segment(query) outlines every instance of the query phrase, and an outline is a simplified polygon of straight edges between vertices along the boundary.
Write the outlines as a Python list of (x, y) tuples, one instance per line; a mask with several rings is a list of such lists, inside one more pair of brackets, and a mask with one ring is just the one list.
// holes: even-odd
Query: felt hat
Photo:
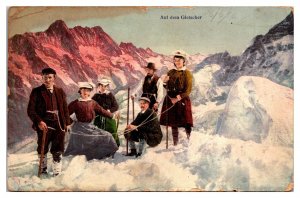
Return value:
[(150, 99), (146, 97), (142, 97), (138, 99), (140, 100), (138, 101), (143, 100), (147, 102), (150, 103)]
[(42, 71), (42, 75), (45, 75), (52, 74), (56, 75), (56, 71), (53, 69), (49, 67), (48, 68), (44, 68)]

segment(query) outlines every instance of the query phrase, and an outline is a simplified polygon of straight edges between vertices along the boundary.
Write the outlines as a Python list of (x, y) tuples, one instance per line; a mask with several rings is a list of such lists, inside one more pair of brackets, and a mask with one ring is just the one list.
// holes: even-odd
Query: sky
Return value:
[[(131, 42), (138, 47), (146, 48), (150, 47), (153, 51), (167, 55), (178, 49), (182, 49), (189, 54), (193, 54), (200, 53), (205, 55), (227, 51), (233, 55), (239, 55), (250, 45), (253, 38), (257, 35), (262, 34), (266, 34), (268, 30), (281, 21), (291, 12), (292, 7), (234, 7), (230, 6), (224, 7), (202, 7), (198, 6), (182, 7), (146, 7), (13, 7), (8, 10), (8, 36), (9, 38), (16, 34), (22, 34), (26, 32), (34, 32), (45, 31), (55, 20), (62, 19), (71, 28), (75, 26), (89, 27), (100, 26), (119, 44), (121, 42)], [(189, 19), (181, 18), (189, 16), (198, 18)]]

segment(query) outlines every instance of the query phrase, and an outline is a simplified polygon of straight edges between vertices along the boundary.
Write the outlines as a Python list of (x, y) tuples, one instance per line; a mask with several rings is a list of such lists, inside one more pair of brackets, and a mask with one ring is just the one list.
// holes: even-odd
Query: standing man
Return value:
[(173, 144), (176, 146), (178, 143), (178, 127), (182, 127), (185, 128), (187, 139), (191, 138), (190, 137), (193, 124), (192, 112), (191, 105), (191, 101), (189, 96), (191, 92), (192, 88), (192, 74), (186, 67), (186, 53), (179, 50), (174, 53), (173, 60), (175, 68), (169, 71), (167, 75), (163, 80), (164, 86), (167, 90), (167, 94), (164, 100), (162, 109), (162, 113), (160, 119), (160, 124), (163, 125), (172, 127)]
[[(143, 94), (142, 92), (142, 97), (146, 97), (150, 99), (150, 104), (149, 108), (154, 110), (157, 112), (159, 104), (162, 102), (163, 96), (163, 85), (162, 81), (155, 73), (157, 69), (155, 68), (155, 64), (150, 62), (147, 65), (147, 67), (145, 69), (147, 73), (147, 76), (146, 74), (142, 87)], [(131, 96), (132, 100), (133, 99), (138, 96), (137, 95), (136, 93)], [(139, 87), (137, 90), (138, 90), (141, 88)]]
[[(145, 143), (147, 143), (150, 147), (154, 147), (160, 144), (163, 135), (160, 126), (157, 116), (157, 115), (154, 110), (149, 108), (150, 103), (150, 99), (146, 97), (141, 97), (139, 100), (141, 110), (133, 122), (126, 127), (127, 132), (125, 136), (129, 141), (130, 153), (128, 153), (128, 156), (134, 156), (138, 157), (141, 156), (144, 150)], [(135, 141), (136, 142), (138, 142), (138, 149), (136, 149)]]
[[(103, 79), (98, 79), (98, 92), (91, 98), (94, 100), (102, 107), (107, 111), (114, 113), (118, 110), (119, 106), (114, 96), (109, 90), (109, 86), (111, 82), (110, 80), (106, 78), (101, 78)], [(111, 133), (115, 140), (118, 146), (120, 146), (120, 141), (117, 132), (117, 124), (115, 120), (101, 115), (97, 115), (95, 119), (94, 123), (97, 127), (102, 129)]]
[(33, 123), (33, 128), (37, 133), (38, 139), (37, 143), (38, 145), (37, 150), (39, 158), (41, 158), (41, 151), (43, 142), (42, 138), (43, 136), (43, 132), (46, 132), (46, 138), (44, 144), (44, 155), (41, 166), (42, 168), (42, 174), (47, 174), (47, 154), (49, 150), (49, 146), (51, 142), (51, 146), (50, 150), (53, 160), (53, 175), (55, 176), (61, 173), (62, 165), (61, 158), (62, 160), (62, 154), (64, 151), (64, 141), (65, 133), (67, 130), (67, 126), (70, 125), (70, 121), (67, 103), (66, 100), (66, 96), (63, 90), (55, 85), (56, 71), (51, 68), (46, 68), (42, 70), (42, 76), (43, 84), (40, 86), (33, 89), (31, 93), (27, 110), (27, 114)]

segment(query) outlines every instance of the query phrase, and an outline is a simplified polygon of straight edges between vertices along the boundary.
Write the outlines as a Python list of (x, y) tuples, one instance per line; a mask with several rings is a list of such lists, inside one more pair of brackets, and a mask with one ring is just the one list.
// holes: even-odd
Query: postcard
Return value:
[(294, 191), (294, 7), (217, 7), (188, 6), (184, 7), (145, 6), (129, 7), (29, 7), (10, 7), (8, 11), (7, 124), (7, 191), (47, 192), (52, 191), (116, 192), (141, 191), (159, 192), (170, 191), (202, 191), (209, 192), (230, 191), (255, 192), (260, 191)]

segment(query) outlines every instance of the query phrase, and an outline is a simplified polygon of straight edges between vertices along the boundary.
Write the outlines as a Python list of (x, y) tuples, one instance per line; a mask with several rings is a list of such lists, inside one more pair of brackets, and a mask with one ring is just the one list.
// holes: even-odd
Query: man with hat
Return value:
[[(112, 113), (114, 113), (118, 110), (119, 106), (114, 96), (109, 90), (109, 86), (111, 82), (109, 79), (105, 78), (99, 78), (98, 81), (98, 92), (91, 98), (94, 100), (102, 107), (106, 110)], [(120, 145), (120, 141), (117, 132), (117, 125), (115, 120), (99, 115), (97, 115), (94, 122), (95, 125), (100, 128), (111, 133), (115, 140), (118, 146)]]
[[(157, 116), (157, 115), (154, 110), (149, 108), (150, 103), (150, 99), (146, 97), (141, 97), (139, 100), (141, 110), (133, 122), (126, 127), (125, 136), (129, 141), (130, 153), (128, 153), (128, 156), (134, 156), (138, 157), (141, 156), (144, 150), (145, 142), (151, 147), (157, 146), (161, 141), (163, 135), (160, 126)], [(136, 149), (135, 142), (139, 142), (138, 149)]]
[[(30, 95), (27, 111), (28, 116), (32, 120), (33, 124), (33, 129), (37, 132), (38, 140), (37, 142), (38, 144), (37, 150), (39, 158), (43, 157), (41, 165), (42, 170), (42, 174), (47, 174), (47, 154), (49, 150), (49, 146), (51, 145), (50, 151), (52, 155), (53, 161), (53, 174), (57, 175), (61, 173), (62, 164), (61, 159), (62, 154), (64, 151), (64, 143), (65, 133), (67, 130), (67, 126), (71, 123), (70, 121), (68, 109), (65, 92), (60, 88), (55, 85), (56, 73), (54, 69), (50, 68), (46, 68), (42, 70), (42, 76), (43, 84), (40, 86), (33, 89)], [(44, 144), (44, 157), (41, 156), (42, 144)], [(46, 132), (46, 140), (47, 141), (43, 142), (43, 132)]]
[(167, 94), (164, 100), (162, 108), (162, 112), (160, 119), (160, 124), (163, 125), (172, 127), (173, 144), (176, 146), (178, 143), (178, 137), (179, 133), (178, 128), (181, 127), (185, 128), (187, 139), (189, 139), (191, 134), (193, 123), (191, 101), (189, 96), (192, 89), (192, 84), (193, 78), (192, 74), (186, 67), (187, 60), (185, 51), (180, 50), (176, 50), (173, 55), (173, 60), (175, 68), (170, 70), (165, 78), (163, 79), (164, 85), (167, 91)]
[[(162, 102), (163, 96), (163, 85), (162, 81), (155, 73), (157, 69), (155, 68), (155, 64), (151, 62), (149, 62), (146, 67), (145, 69), (147, 73), (147, 76), (146, 74), (142, 87), (143, 94), (142, 92), (142, 97), (146, 97), (150, 99), (150, 104), (149, 108), (154, 110), (157, 111), (158, 109), (159, 104)], [(133, 99), (138, 95), (136, 94), (141, 88), (140, 85), (136, 90), (138, 90), (130, 97)]]

